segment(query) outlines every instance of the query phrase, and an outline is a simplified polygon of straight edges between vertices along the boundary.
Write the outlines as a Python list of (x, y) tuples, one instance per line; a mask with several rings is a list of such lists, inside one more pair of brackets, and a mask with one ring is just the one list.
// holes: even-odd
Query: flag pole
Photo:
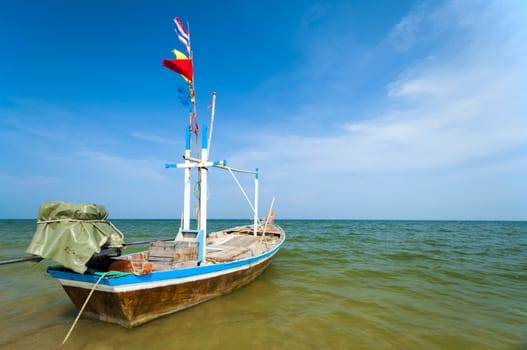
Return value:
[[(207, 145), (208, 147), (208, 151), (207, 155), (211, 154), (210, 153), (211, 143), (213, 131), (214, 121), (215, 113), (216, 93), (217, 92), (212, 92), (212, 100), (211, 105), (212, 103), (211, 110), (211, 119), (209, 129), (210, 127), (209, 132)], [(207, 159), (203, 160), (205, 161), (209, 160)]]
[[(191, 101), (193, 109), (193, 114), (190, 123), (191, 130), (194, 130), (195, 137), (196, 151), (196, 157), (199, 158), (198, 141), (198, 129), (196, 129), (197, 124), (197, 108), (195, 88), (195, 84), (194, 69), (192, 69), (192, 79), (190, 83), (190, 87)], [(193, 62), (193, 52), (191, 49), (191, 39), (190, 28), (190, 24), (187, 20), (188, 36), (188, 52), (190, 60)], [(194, 125), (191, 124), (194, 123)]]
[(259, 242), (262, 243), (265, 237), (265, 235), (267, 228), (268, 223), (273, 211), (274, 201), (275, 203), (275, 199), (273, 196), (271, 203), (268, 213), (268, 214), (265, 220), (264, 227), (262, 233), (262, 235)]
[[(193, 108), (193, 117), (190, 124), (191, 130), (193, 129), (195, 136), (195, 150), (196, 158), (200, 158), (199, 143), (198, 137), (199, 129), (195, 128), (198, 126), (197, 120), (197, 116), (196, 97), (195, 90), (194, 69), (192, 69), (191, 94), (193, 94), (193, 99), (191, 95), (191, 100)], [(197, 228), (199, 231), (202, 227), (202, 211), (203, 209), (201, 203), (202, 185), (201, 187), (202, 177), (202, 172), (200, 167), (197, 168), (198, 173), (197, 188), (198, 195), (198, 199), (196, 211), (196, 220)], [(188, 42), (188, 50), (189, 58), (193, 61), (193, 52), (191, 49), (191, 43), (190, 24), (187, 20)], [(203, 149), (201, 153), (203, 154)], [(203, 141), (202, 146), (203, 148)]]

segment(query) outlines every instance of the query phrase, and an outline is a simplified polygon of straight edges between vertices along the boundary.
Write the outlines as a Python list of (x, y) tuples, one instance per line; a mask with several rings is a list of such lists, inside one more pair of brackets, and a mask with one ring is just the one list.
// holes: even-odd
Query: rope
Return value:
[[(98, 219), (96, 220), (91, 220), (71, 219), (55, 219), (51, 220), (38, 220), (37, 223), (38, 224), (56, 223), (59, 222), (72, 222), (93, 223), (105, 223), (109, 225), (114, 230), (124, 238), (124, 235), (111, 221)], [(98, 227), (97, 229), (102, 232)]]
[(110, 221), (106, 221), (108, 224), (124, 238), (124, 234)]
[(113, 229), (119, 233), (124, 236), (122, 233), (111, 221), (98, 219), (89, 220), (81, 219), (55, 219), (51, 220), (38, 220), (37, 223), (38, 224), (54, 223), (61, 222), (73, 222), (94, 223), (106, 223), (110, 225)]
[(231, 169), (232, 168), (227, 168), (227, 169), (239, 187), (246, 199), (254, 214), (255, 210), (255, 209), (252, 204), (246, 193), (236, 177)]
[(108, 271), (100, 276), (100, 277), (92, 288), (89, 294), (79, 312), (74, 322), (68, 332), (62, 343), (60, 348), (62, 349), (65, 343), (66, 343), (70, 336), (79, 319), (81, 315), (88, 303), (88, 302), (93, 294), (94, 291), (102, 279), (112, 271)]
[(222, 169), (236, 172), (250, 174), (254, 174), (258, 173), (256, 171), (252, 171), (240, 169), (235, 168), (223, 165), (219, 165), (217, 166), (213, 166), (220, 169)]
[(51, 220), (39, 220), (38, 219), (37, 224), (49, 223), (62, 222), (75, 222), (100, 223), (108, 223), (110, 222), (106, 220), (96, 219), (92, 220), (74, 219), (55, 219)]

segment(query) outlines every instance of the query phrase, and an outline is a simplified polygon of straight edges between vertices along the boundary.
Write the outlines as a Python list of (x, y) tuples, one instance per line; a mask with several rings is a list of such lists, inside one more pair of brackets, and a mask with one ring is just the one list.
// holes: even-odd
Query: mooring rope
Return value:
[(97, 286), (103, 278), (112, 272), (113, 271), (109, 271), (101, 275), (95, 284), (92, 288), (89, 294), (79, 312), (74, 322), (68, 332), (62, 343), (60, 348), (62, 349), (64, 345), (67, 341), (71, 334), (79, 319), (81, 315), (88, 303), (93, 293)]

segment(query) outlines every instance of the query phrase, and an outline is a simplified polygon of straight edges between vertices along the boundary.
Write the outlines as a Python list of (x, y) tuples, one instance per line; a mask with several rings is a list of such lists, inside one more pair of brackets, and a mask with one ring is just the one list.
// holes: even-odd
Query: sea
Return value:
[[(227, 295), (131, 329), (81, 317), (65, 345), (64, 349), (366, 349), (503, 349), (527, 350), (527, 222), (461, 221), (401, 221), (284, 220), (276, 222), (287, 232), (287, 241), (264, 274), (250, 284)], [(78, 313), (58, 283), (46, 274), (46, 267), (57, 263), (45, 260), (39, 263), (27, 262), (0, 266), (0, 349), (59, 349)], [(34, 220), (0, 220), (0, 259), (23, 256), (37, 226)], [(127, 241), (171, 237), (177, 232), (179, 221), (159, 220), (111, 220), (125, 235)], [(235, 220), (214, 220), (208, 223), (211, 230), (248, 223)]]

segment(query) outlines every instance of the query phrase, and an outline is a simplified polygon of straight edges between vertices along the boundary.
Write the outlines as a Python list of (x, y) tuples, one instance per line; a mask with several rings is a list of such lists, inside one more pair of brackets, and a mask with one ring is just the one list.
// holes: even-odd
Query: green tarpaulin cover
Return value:
[(44, 258), (53, 260), (78, 273), (84, 273), (87, 269), (86, 264), (94, 253), (100, 252), (102, 246), (113, 247), (122, 247), (124, 236), (107, 220), (108, 212), (104, 206), (95, 204), (56, 202), (42, 203), (39, 209), (38, 216), (37, 229), (32, 241), (27, 249), (27, 253), (38, 255)]

